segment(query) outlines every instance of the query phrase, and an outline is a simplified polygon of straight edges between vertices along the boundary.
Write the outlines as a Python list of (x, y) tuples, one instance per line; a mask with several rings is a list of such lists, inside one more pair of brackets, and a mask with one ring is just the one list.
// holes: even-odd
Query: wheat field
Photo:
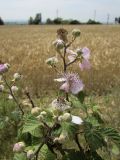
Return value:
[[(32, 26), (22, 25), (10, 26), (8, 25), (0, 27), (0, 61), (11, 64), (10, 72), (8, 73), (8, 77), (16, 72), (20, 72), (23, 76), (21, 83), (23, 88), (28, 86), (30, 90), (32, 95), (39, 97), (43, 103), (46, 99), (46, 96), (49, 100), (52, 91), (52, 94), (58, 87), (53, 80), (56, 76), (55, 72), (45, 64), (45, 60), (50, 57), (54, 56), (56, 53), (54, 49), (51, 44), (56, 38), (56, 30), (60, 28), (64, 28), (68, 30), (69, 34), (69, 38), (71, 38), (71, 33), (72, 29), (77, 28), (81, 29), (81, 37), (77, 39), (71, 47), (71, 49), (79, 47), (88, 47), (91, 51), (91, 60), (92, 67), (90, 71), (81, 72), (77, 64), (72, 66), (72, 70), (75, 72), (79, 72), (80, 76), (84, 83), (86, 92), (89, 95), (95, 95), (93, 99), (94, 103), (97, 103), (98, 106), (100, 106), (101, 113), (103, 113), (105, 122), (109, 125), (114, 127), (120, 131), (120, 119), (119, 121), (120, 113), (120, 51), (120, 25), (99, 25), (87, 26), (83, 25), (77, 26), (70, 25), (72, 26), (56, 26), (50, 25)], [(6, 137), (6, 145), (2, 149), (9, 152), (10, 145), (14, 142), (12, 138), (11, 140), (7, 134), (10, 143), (9, 146)], [(8, 152), (5, 152), (6, 156), (8, 156)]]
[(6, 26), (0, 27), (0, 58), (3, 62), (7, 62), (11, 64), (11, 68), (10, 70), (11, 74), (15, 72), (20, 72), (24, 77), (22, 84), (24, 86), (28, 86), (31, 90), (33, 94), (38, 96), (49, 93), (52, 90), (56, 89), (56, 85), (53, 81), (53, 77), (55, 76), (55, 72), (50, 69), (45, 63), (45, 60), (50, 57), (56, 55), (55, 50), (51, 47), (52, 41), (56, 39), (56, 30), (60, 28), (66, 28), (69, 32), (69, 36), (71, 39), (71, 32), (73, 28), (79, 28), (81, 31), (81, 37), (77, 39), (75, 43), (73, 44), (71, 48), (74, 48), (87, 46), (91, 51), (91, 57), (92, 69), (88, 72), (86, 71), (81, 73), (78, 65), (74, 65), (73, 70), (79, 72), (86, 86), (86, 91), (91, 92), (97, 93), (100, 95), (109, 92), (112, 88), (120, 86), (120, 26), (111, 25), (87, 26), (82, 25), (78, 26), (54, 26), (50, 25), (32, 26), (22, 25), (20, 26)]

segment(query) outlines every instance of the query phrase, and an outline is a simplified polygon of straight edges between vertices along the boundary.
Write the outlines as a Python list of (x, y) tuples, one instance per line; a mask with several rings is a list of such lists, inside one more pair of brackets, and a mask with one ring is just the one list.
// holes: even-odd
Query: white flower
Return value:
[(54, 79), (54, 81), (59, 82), (65, 82), (66, 80), (66, 78), (57, 78), (59, 79)]
[(80, 117), (72, 115), (72, 123), (74, 123), (80, 125), (84, 122), (83, 121)]

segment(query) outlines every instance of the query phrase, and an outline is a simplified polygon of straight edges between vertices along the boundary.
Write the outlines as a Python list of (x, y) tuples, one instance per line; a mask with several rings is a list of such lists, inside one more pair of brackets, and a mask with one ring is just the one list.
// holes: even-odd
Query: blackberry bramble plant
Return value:
[[(14, 156), (14, 160), (55, 160), (59, 159), (62, 160), (104, 160), (104, 156), (101, 154), (103, 150), (107, 152), (111, 159), (111, 152), (112, 146), (116, 146), (117, 150), (120, 146), (120, 134), (114, 128), (108, 127), (102, 118), (97, 105), (93, 103), (89, 97), (87, 97), (87, 102), (86, 102), (84, 90), (85, 86), (78, 73), (72, 72), (70, 66), (76, 63), (82, 72), (91, 69), (90, 58), (91, 53), (87, 47), (81, 48), (80, 46), (75, 49), (71, 49), (72, 45), (76, 39), (80, 37), (81, 33), (80, 30), (76, 29), (73, 30), (71, 36), (72, 36), (71, 40), (68, 40), (68, 32), (62, 28), (57, 31), (57, 38), (52, 44), (54, 47), (56, 53), (55, 56), (48, 58), (46, 62), (50, 68), (56, 72), (56, 78), (54, 79), (55, 83), (58, 83), (59, 87), (58, 95), (52, 100), (51, 99), (51, 104), (45, 106), (45, 108), (37, 106), (33, 101), (27, 88), (24, 92), (27, 98), (25, 102), (19, 103), (14, 93), (18, 90), (14, 83), (14, 85), (9, 85), (6, 79), (5, 74), (9, 69), (9, 65), (5, 64), (1, 64), (0, 67), (1, 80), (3, 80), (3, 83), (8, 87), (10, 96), (16, 103), (20, 112), (21, 120), (19, 126), (17, 141), (13, 147)], [(13, 82), (15, 83), (21, 77), (19, 73), (15, 73)], [(0, 89), (1, 93), (4, 89), (4, 86), (5, 85), (1, 84)], [(25, 106), (29, 106), (29, 110), (24, 110)], [(62, 67), (60, 65), (62, 60)]]

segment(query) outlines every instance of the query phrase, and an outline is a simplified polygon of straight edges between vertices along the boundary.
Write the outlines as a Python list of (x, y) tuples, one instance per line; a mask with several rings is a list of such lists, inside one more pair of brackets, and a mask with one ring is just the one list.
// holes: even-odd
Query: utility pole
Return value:
[(60, 17), (59, 16), (59, 10), (57, 8), (56, 13), (56, 18)]
[(111, 15), (107, 14), (107, 24), (109, 24), (110, 16)]
[(96, 10), (94, 10), (94, 16), (93, 20), (96, 21)]

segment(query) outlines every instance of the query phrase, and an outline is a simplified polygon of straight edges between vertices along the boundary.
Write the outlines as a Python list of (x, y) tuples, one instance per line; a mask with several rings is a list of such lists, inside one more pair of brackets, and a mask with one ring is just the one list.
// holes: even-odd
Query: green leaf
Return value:
[(112, 153), (117, 156), (120, 154), (120, 150), (117, 145), (114, 144), (112, 148)]
[(89, 145), (90, 147), (93, 151), (98, 149), (101, 148), (101, 147), (106, 145), (106, 144), (102, 135), (99, 131), (97, 127), (93, 127), (91, 124), (87, 124), (85, 130), (85, 137), (86, 141)]
[(16, 153), (13, 159), (14, 160), (27, 160), (26, 155), (23, 153)]
[(55, 160), (56, 158), (56, 156), (48, 149), (47, 145), (45, 145), (41, 148), (40, 153), (41, 160)]
[(37, 128), (41, 125), (40, 123), (35, 117), (31, 116), (29, 117), (25, 120), (25, 125), (24, 123), (22, 133), (24, 133), (29, 132), (29, 133)]
[(41, 126), (39, 127), (38, 127), (33, 130), (29, 131), (29, 134), (30, 132), (32, 136), (37, 137), (42, 137), (43, 135), (43, 127)]
[(99, 124), (103, 124), (104, 122), (101, 117), (99, 113), (97, 112), (93, 112), (92, 116), (97, 120)]
[(73, 149), (69, 149), (68, 151), (67, 149), (67, 154), (64, 156), (62, 160), (84, 160), (84, 157), (82, 153)]
[(65, 122), (63, 123), (62, 123), (61, 127), (62, 125), (62, 132), (67, 132), (69, 137), (73, 137), (79, 128), (77, 125), (71, 123)]
[(80, 102), (83, 103), (85, 98), (85, 93), (82, 91), (78, 93), (77, 97)]
[(112, 140), (112, 141), (120, 146), (120, 133), (113, 128), (107, 127), (109, 128), (104, 128), (100, 129), (101, 133), (106, 137), (107, 137)]

